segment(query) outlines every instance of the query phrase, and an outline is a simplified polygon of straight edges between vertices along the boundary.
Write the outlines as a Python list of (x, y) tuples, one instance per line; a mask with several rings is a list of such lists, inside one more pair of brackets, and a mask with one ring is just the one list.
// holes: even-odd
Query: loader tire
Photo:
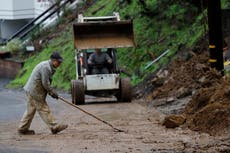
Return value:
[(72, 99), (72, 103), (76, 105), (81, 105), (85, 104), (85, 97), (84, 84), (82, 80), (72, 80), (71, 83), (71, 91)]
[(118, 101), (123, 102), (131, 102), (132, 98), (132, 88), (131, 83), (129, 78), (121, 78), (120, 83), (120, 91), (118, 97), (117, 96)]

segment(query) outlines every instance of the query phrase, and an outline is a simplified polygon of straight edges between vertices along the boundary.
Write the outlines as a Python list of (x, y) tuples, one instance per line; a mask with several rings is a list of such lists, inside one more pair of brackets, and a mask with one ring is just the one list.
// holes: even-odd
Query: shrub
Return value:
[(23, 49), (23, 45), (21, 40), (16, 38), (17, 39), (14, 39), (7, 43), (6, 48), (6, 50), (10, 51), (12, 54), (16, 54), (21, 50)]

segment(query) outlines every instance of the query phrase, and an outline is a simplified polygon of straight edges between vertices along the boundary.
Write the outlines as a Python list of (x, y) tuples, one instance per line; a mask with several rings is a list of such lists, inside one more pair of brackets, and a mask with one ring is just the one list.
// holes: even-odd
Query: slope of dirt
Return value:
[[(152, 103), (156, 103), (160, 100), (157, 99), (166, 99), (164, 105), (168, 107), (168, 102), (172, 106), (180, 99), (187, 97), (192, 96), (190, 101), (185, 108), (181, 113), (186, 116), (186, 124), (190, 129), (194, 130), (208, 133), (212, 135), (230, 135), (230, 99), (230, 77), (223, 77), (215, 70), (211, 68), (208, 62), (209, 55), (207, 49), (201, 49), (201, 46), (195, 53), (191, 52), (192, 57), (188, 61), (179, 59), (172, 63), (168, 71), (168, 75), (161, 78), (154, 78), (151, 80), (158, 81), (163, 81), (162, 85), (156, 89), (148, 95), (148, 98)], [(203, 46), (204, 44), (199, 45)]]
[(153, 99), (159, 98), (168, 97), (182, 98), (192, 94), (193, 93), (198, 89), (205, 87), (209, 87), (216, 83), (218, 83), (221, 77), (215, 70), (211, 69), (209, 65), (207, 63), (208, 59), (208, 55), (206, 51), (204, 53), (196, 55), (196, 53), (189, 61), (177, 60), (171, 65), (171, 66), (168, 73), (169, 75), (165, 81), (162, 87), (161, 87), (154, 91), (153, 92), (150, 96)]
[(230, 130), (230, 99), (229, 101), (230, 95), (230, 77), (225, 77), (227, 78), (221, 79), (221, 83), (214, 86), (210, 88), (205, 88), (201, 89), (193, 96), (192, 100), (186, 108), (184, 112), (186, 114), (187, 118), (187, 123), (186, 123), (192, 130), (203, 131), (201, 132), (206, 132), (213, 135), (224, 134), (229, 134)]

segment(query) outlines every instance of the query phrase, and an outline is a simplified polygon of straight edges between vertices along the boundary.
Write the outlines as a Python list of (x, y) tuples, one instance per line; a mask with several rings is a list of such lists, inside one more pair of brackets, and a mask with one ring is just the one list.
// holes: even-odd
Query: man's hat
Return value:
[(63, 60), (63, 59), (59, 53), (60, 52), (56, 52), (56, 51), (52, 53), (50, 57), (52, 59), (54, 59), (60, 62), (64, 61)]

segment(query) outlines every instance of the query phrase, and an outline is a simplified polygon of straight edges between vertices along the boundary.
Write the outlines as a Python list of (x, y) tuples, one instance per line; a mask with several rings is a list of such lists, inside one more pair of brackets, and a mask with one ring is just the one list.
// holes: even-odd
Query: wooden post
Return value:
[(223, 42), (222, 29), (222, 25), (221, 4), (220, 0), (208, 0), (208, 18), (209, 36), (209, 45), (210, 57), (209, 62), (211, 63), (211, 67), (216, 68), (222, 75), (224, 74), (223, 55)]

